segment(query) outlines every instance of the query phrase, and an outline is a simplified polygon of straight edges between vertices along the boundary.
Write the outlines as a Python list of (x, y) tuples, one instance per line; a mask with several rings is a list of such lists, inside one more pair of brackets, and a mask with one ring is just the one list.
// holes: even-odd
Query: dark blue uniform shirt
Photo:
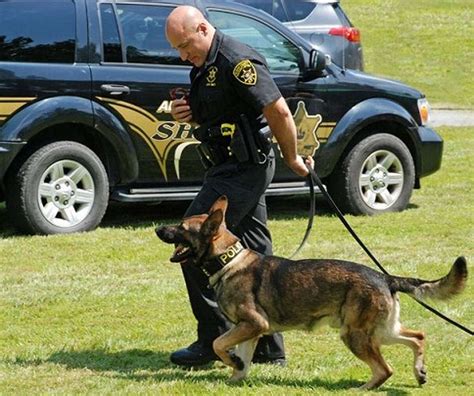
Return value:
[(216, 30), (207, 60), (200, 68), (194, 67), (191, 72), (191, 81), (190, 104), (193, 116), (193, 120), (199, 124), (209, 127), (216, 126), (228, 122), (235, 122), (240, 114), (245, 114), (253, 127), (257, 128), (261, 127), (262, 109), (267, 105), (275, 101), (281, 97), (281, 93), (272, 78), (269, 71), (264, 57), (250, 47)]

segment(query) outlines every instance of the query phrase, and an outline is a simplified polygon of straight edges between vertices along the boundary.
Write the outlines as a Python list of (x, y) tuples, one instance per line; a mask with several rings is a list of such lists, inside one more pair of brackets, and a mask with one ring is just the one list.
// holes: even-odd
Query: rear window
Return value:
[(72, 1), (50, 1), (46, 2), (30, 1), (20, 2), (0, 2), (0, 61), (25, 62), (74, 63), (75, 47), (75, 9)]
[(239, 3), (251, 6), (262, 10), (273, 16), (277, 19), (283, 22), (294, 21), (304, 19), (313, 11), (316, 6), (316, 3), (306, 0), (237, 0), (233, 0)]
[(300, 20), (304, 19), (310, 15), (316, 7), (316, 3), (303, 0), (287, 0), (283, 2), (281, 7), (275, 8), (273, 15), (282, 22), (286, 22)]

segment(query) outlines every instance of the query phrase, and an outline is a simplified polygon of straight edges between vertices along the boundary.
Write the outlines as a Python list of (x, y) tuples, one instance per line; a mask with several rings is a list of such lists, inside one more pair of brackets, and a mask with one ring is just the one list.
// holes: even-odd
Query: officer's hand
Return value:
[(176, 121), (183, 122), (191, 122), (192, 120), (192, 114), (191, 109), (186, 99), (176, 99), (171, 102), (171, 114)]
[(297, 156), (295, 160), (290, 163), (288, 163), (288, 165), (293, 171), (294, 172), (300, 176), (305, 177), (309, 174), (309, 172), (307, 168), (307, 165), (314, 169), (314, 159), (310, 156), (307, 157), (303, 160), (302, 156)]

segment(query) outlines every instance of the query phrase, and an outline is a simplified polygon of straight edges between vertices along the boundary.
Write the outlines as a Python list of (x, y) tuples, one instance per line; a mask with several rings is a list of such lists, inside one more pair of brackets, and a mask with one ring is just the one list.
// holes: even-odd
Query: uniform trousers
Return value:
[[(270, 233), (267, 227), (267, 210), (264, 194), (273, 177), (275, 170), (275, 162), (273, 150), (271, 151), (265, 164), (259, 165), (247, 163), (241, 163), (231, 160), (210, 168), (206, 173), (202, 188), (187, 210), (184, 217), (208, 212), (213, 203), (222, 195), (226, 195), (229, 202), (226, 214), (227, 228), (239, 238), (244, 246), (266, 255), (272, 255), (272, 245)], [(199, 268), (183, 264), (182, 269), (193, 313), (197, 321), (198, 340), (211, 347), (213, 340), (230, 328), (231, 325), (217, 307), (213, 290), (208, 288), (208, 279)], [(254, 355), (255, 359), (261, 358), (276, 359), (285, 357), (283, 339), (280, 333), (261, 337), (259, 341)]]

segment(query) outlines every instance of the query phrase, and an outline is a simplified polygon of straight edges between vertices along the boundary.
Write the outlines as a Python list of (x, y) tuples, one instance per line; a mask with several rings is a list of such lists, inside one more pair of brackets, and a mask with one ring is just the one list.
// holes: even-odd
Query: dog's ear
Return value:
[(222, 210), (221, 209), (217, 209), (211, 213), (202, 225), (201, 228), (201, 233), (207, 237), (212, 237), (218, 233), (219, 228), (221, 225), (224, 219), (224, 214)]
[(226, 196), (224, 195), (223, 195), (217, 199), (212, 206), (209, 211), (209, 214), (211, 214), (216, 211), (219, 210), (221, 210), (223, 214), (223, 218), (225, 218), (225, 215), (228, 204), (228, 200)]

